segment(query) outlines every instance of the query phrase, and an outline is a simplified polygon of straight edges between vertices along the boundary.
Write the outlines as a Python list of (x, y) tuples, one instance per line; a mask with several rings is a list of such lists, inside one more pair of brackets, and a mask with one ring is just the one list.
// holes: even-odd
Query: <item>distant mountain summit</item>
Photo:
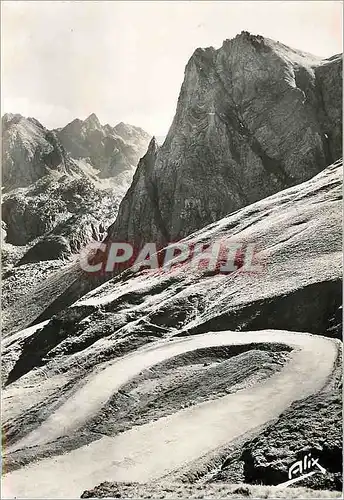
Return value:
[(221, 48), (197, 49), (187, 63), (174, 119), (162, 146), (147, 153), (138, 166), (130, 189), (122, 201), (118, 216), (109, 233), (109, 238), (122, 241), (133, 241), (137, 244), (147, 241), (157, 241), (162, 244), (179, 239), (228, 214), (286, 188), (308, 180), (342, 155), (342, 60), (340, 55), (325, 59), (301, 52), (269, 39), (243, 32), (233, 39), (224, 41)]
[(112, 128), (109, 124), (102, 126), (94, 113), (84, 120), (76, 119), (64, 127), (56, 130), (49, 130), (34, 118), (27, 118), (17, 114), (6, 113), (2, 119), (3, 150), (2, 183), (6, 191), (16, 188), (28, 186), (52, 170), (67, 173), (80, 171), (77, 160), (81, 160), (96, 169), (100, 178), (112, 178), (126, 171), (132, 174), (140, 158), (146, 151), (151, 136), (142, 129), (122, 122)]
[(18, 114), (5, 114), (2, 119), (3, 149), (3, 187), (2, 214), (5, 243), (20, 247), (19, 254), (12, 248), (5, 252), (5, 264), (20, 254), (20, 263), (34, 262), (68, 257), (89, 241), (102, 239), (108, 226), (114, 221), (120, 201), (129, 185), (138, 160), (146, 151), (150, 136), (140, 128), (121, 123), (114, 127), (101, 125), (96, 115), (92, 114), (84, 121), (76, 119), (60, 130), (49, 130), (34, 118), (26, 118)]
[(87, 161), (95, 168), (99, 170), (99, 174), (100, 178), (114, 177), (122, 172), (135, 169), (139, 159), (145, 152), (149, 143), (150, 137), (143, 129), (121, 122), (114, 127), (107, 124), (102, 126), (97, 116), (93, 113), (85, 120), (76, 119), (63, 128), (56, 131), (61, 143), (74, 159), (81, 159)]

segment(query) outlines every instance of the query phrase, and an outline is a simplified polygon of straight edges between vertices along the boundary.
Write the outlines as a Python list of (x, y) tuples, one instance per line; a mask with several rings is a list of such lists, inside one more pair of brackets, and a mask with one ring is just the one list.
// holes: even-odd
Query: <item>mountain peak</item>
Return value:
[(155, 153), (159, 148), (159, 146), (157, 141), (155, 137), (156, 136), (153, 136), (149, 143), (147, 153)]
[[(139, 183), (132, 186), (123, 202), (125, 209), (121, 210), (110, 232), (113, 240), (132, 241), (136, 244), (154, 240), (164, 245), (167, 241), (176, 241), (240, 208), (312, 177), (341, 156), (341, 66), (336, 59), (324, 64), (315, 57), (259, 35), (243, 32), (233, 39), (224, 42), (220, 49), (197, 48), (188, 62), (178, 100), (176, 112), (164, 146), (158, 149), (155, 138), (152, 139), (140, 171), (144, 172), (145, 184)], [(143, 198), (148, 201), (144, 205), (140, 202)]]
[(127, 124), (122, 121), (121, 121), (112, 128), (116, 131), (115, 132), (120, 134), (124, 132), (127, 133), (130, 129), (131, 127)]
[(91, 113), (85, 120), (84, 123), (88, 125), (92, 126), (96, 128), (100, 128), (101, 126), (101, 125), (98, 118), (95, 113)]
[(3, 121), (9, 121), (16, 117), (17, 118), (22, 118), (24, 117), (20, 114), (16, 113), (5, 113), (2, 118)]
[(2, 124), (3, 134), (8, 127), (17, 123), (24, 118), (23, 116), (19, 114), (9, 113), (5, 113), (2, 117)]

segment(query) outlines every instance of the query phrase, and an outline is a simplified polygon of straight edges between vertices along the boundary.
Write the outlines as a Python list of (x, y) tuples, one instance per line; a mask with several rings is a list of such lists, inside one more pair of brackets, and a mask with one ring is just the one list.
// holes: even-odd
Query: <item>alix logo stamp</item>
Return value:
[(314, 458), (310, 452), (304, 455), (301, 459), (295, 462), (289, 467), (288, 472), (288, 481), (279, 484), (278, 486), (282, 486), (286, 487), (290, 485), (298, 482), (319, 472), (323, 474), (327, 472), (325, 468), (319, 464), (319, 458)]

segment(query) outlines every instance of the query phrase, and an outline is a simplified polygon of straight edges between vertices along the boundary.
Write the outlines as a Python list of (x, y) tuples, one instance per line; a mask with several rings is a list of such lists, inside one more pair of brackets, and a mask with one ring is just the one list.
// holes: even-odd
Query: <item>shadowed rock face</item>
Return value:
[(165, 242), (179, 239), (227, 214), (281, 190), (309, 179), (341, 156), (341, 59), (338, 55), (325, 60), (300, 52), (268, 39), (243, 32), (234, 39), (225, 41), (220, 49), (197, 49), (186, 66), (185, 75), (178, 102), (176, 114), (166, 139), (161, 147), (153, 140), (146, 155), (140, 162), (131, 187), (122, 202), (117, 219), (109, 231), (109, 238), (133, 241), (137, 244), (147, 241)]

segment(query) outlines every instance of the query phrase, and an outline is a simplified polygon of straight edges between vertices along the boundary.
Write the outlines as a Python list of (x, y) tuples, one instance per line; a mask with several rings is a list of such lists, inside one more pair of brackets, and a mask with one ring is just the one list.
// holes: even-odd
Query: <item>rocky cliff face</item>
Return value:
[(169, 240), (176, 240), (227, 214), (285, 188), (307, 180), (341, 156), (341, 56), (336, 56), (325, 60), (300, 52), (268, 39), (243, 32), (232, 40), (226, 40), (220, 49), (197, 49), (187, 64), (174, 120), (162, 147), (153, 140), (146, 155), (140, 162), (131, 187), (122, 202), (117, 219), (109, 232), (109, 238), (132, 241), (139, 244), (144, 241), (158, 241), (162, 244)]
[(131, 173), (136, 166), (139, 159), (145, 152), (151, 137), (142, 129), (122, 122), (112, 128), (109, 124), (102, 126), (99, 121), (96, 115), (92, 114), (84, 121), (76, 119), (64, 127), (56, 132), (62, 144), (73, 158), (86, 160), (95, 168), (99, 170), (99, 177), (104, 178), (113, 177), (125, 171), (130, 171)]

